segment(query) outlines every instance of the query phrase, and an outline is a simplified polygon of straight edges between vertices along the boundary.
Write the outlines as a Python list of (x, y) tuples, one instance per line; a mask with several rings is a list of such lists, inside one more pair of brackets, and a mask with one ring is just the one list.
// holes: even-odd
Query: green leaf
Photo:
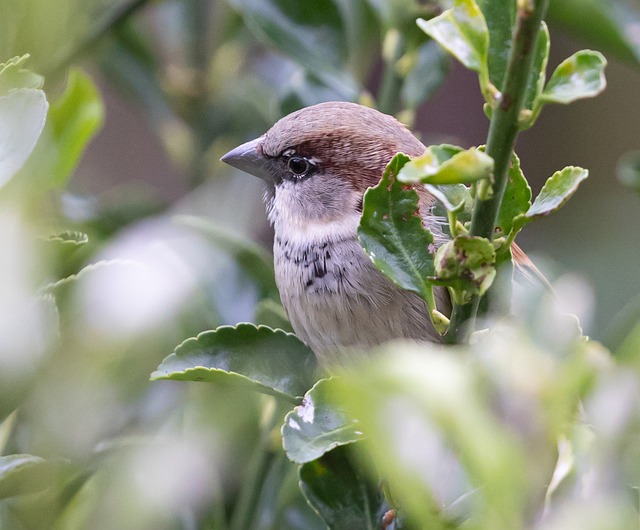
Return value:
[(51, 169), (53, 173), (53, 182), (55, 186), (63, 186), (67, 181), (91, 139), (95, 136), (104, 123), (104, 107), (99, 93), (91, 78), (78, 69), (74, 69), (70, 72), (65, 91), (59, 99), (55, 101), (50, 110), (48, 123), (51, 131), (51, 140), (55, 145), (57, 155), (55, 159), (55, 163)]
[(446, 217), (447, 212), (456, 212), (459, 220), (464, 223), (471, 220), (471, 216), (473, 201), (469, 188), (463, 184), (459, 184), (443, 186), (429, 185), (424, 186), (438, 201), (434, 207), (433, 212), (435, 216)]
[(173, 219), (178, 224), (189, 227), (204, 235), (213, 242), (216, 247), (232, 256), (241, 269), (254, 281), (259, 290), (260, 298), (269, 298), (275, 301), (280, 300), (276, 283), (272, 255), (261, 246), (249, 240), (243, 235), (233, 233), (230, 229), (220, 227), (208, 219), (192, 216), (177, 216)]
[(561, 63), (555, 70), (543, 92), (538, 99), (538, 103), (556, 103), (567, 104), (579, 99), (593, 97), (602, 92), (606, 86), (606, 80), (604, 74), (604, 69), (607, 63), (606, 59), (601, 53), (588, 50), (583, 50), (576, 53)]
[[(351, 413), (360, 419), (368, 442), (358, 445), (367, 455), (390, 489), (392, 498), (397, 499), (404, 514), (417, 528), (441, 529), (454, 527), (451, 515), (457, 515), (455, 506), (473, 491), (470, 480), (482, 485), (480, 494), (500, 504), (500, 516), (506, 516), (505, 505), (515, 500), (521, 502), (522, 485), (519, 481), (523, 465), (518, 452), (513, 453), (513, 437), (498, 426), (486, 401), (475, 384), (472, 359), (457, 351), (443, 351), (433, 345), (396, 344), (384, 347), (382, 354), (353, 367), (346, 367), (336, 380), (337, 388), (335, 399), (343, 403)], [(501, 525), (478, 525), (478, 528), (497, 528)], [(504, 528), (514, 528), (518, 525), (505, 524)], [(514, 483), (521, 487), (514, 490)], [(481, 509), (473, 513), (480, 515)]]
[(489, 82), (488, 59), (489, 37), (489, 31), (484, 17), (474, 0), (454, 0), (452, 8), (445, 11), (440, 15), (429, 20), (418, 19), (417, 24), (421, 29), (448, 51), (466, 67), (474, 71), (478, 72), (483, 93)]
[(151, 376), (151, 380), (179, 380), (183, 381), (226, 382), (245, 385), (249, 389), (279, 397), (297, 404), (313, 383), (316, 366), (315, 355), (292, 334), (262, 326), (245, 323), (236, 326), (223, 326), (211, 331), (207, 331), (185, 341), (175, 349), (174, 353), (165, 358), (158, 368)]
[(432, 210), (433, 215), (439, 218), (448, 220), (448, 237), (452, 238), (462, 231), (459, 227), (461, 223), (464, 228), (465, 224), (471, 221), (473, 205), (473, 200), (469, 188), (463, 184), (440, 186), (425, 184), (425, 189), (437, 199)]
[(47, 188), (61, 188), (67, 183), (88, 144), (102, 126), (104, 119), (104, 108), (98, 91), (91, 79), (79, 70), (73, 70), (70, 74), (65, 91), (51, 106), (45, 128), (32, 157), (22, 170), (23, 175), (31, 180), (35, 178)]
[(533, 110), (535, 101), (543, 91), (546, 78), (546, 71), (550, 49), (550, 37), (548, 27), (543, 20), (539, 33), (532, 67), (526, 90), (524, 104), (524, 108)]
[(29, 57), (29, 53), (19, 57), (15, 57), (4, 63), (0, 63), (0, 96), (4, 96), (14, 89), (19, 88), (41, 89), (44, 83), (44, 78), (40, 75), (23, 68), (22, 67)]
[[(473, 346), (443, 349), (434, 344), (396, 343), (384, 346), (372, 356), (355, 365), (345, 367), (337, 374), (335, 398), (359, 419), (367, 441), (352, 447), (365, 453), (371, 465), (387, 482), (392, 495), (411, 522), (416, 522), (418, 528), (524, 528), (526, 518), (546, 506), (544, 493), (557, 461), (558, 440), (575, 421), (576, 408), (588, 390), (595, 374), (611, 366), (600, 349), (582, 339), (574, 339), (559, 352), (551, 352), (516, 325), (508, 325), (506, 318), (489, 332), (476, 335)], [(609, 374), (605, 378), (616, 386), (620, 381)], [(631, 394), (636, 390), (633, 382), (626, 388)], [(609, 413), (609, 408), (603, 406), (603, 415)], [(555, 333), (564, 331), (561, 325)]]
[(0, 96), (0, 187), (7, 183), (23, 166), (31, 154), (44, 128), (48, 109), (48, 104), (44, 92), (40, 90), (28, 88), (18, 88), (4, 96)]
[(87, 234), (79, 231), (65, 231), (46, 237), (42, 238), (42, 241), (63, 246), (81, 246), (88, 243), (89, 239)]
[(516, 7), (516, 0), (478, 0), (478, 5), (482, 12), (487, 25), (489, 34), (488, 65), (491, 82), (498, 88), (502, 87), (508, 59), (511, 47), (513, 27), (515, 23)]
[[(459, 152), (443, 161), (441, 155), (442, 149), (438, 150), (429, 147), (423, 155), (413, 159), (402, 167), (398, 175), (398, 180), (407, 183), (419, 182), (425, 184), (443, 185), (458, 184), (466, 184), (491, 177), (494, 165), (493, 159), (480, 150), (473, 148)], [(449, 150), (454, 148), (446, 146)]]
[(348, 60), (348, 48), (340, 12), (333, 1), (302, 3), (292, 0), (232, 0), (232, 5), (240, 11), (247, 26), (260, 40), (284, 53), (315, 74), (327, 84), (341, 93), (347, 99), (355, 99), (359, 91), (358, 84), (344, 67)]
[(636, 190), (640, 194), (640, 151), (634, 151), (625, 154), (620, 160), (617, 167), (617, 176), (619, 181), (624, 185)]
[(515, 223), (525, 223), (548, 215), (556, 211), (562, 207), (576, 191), (580, 183), (588, 177), (588, 170), (578, 167), (568, 166), (552, 175), (547, 181), (536, 198), (534, 202), (525, 214), (518, 216)]
[(337, 448), (318, 459), (301, 465), (299, 473), (300, 487), (308, 502), (320, 516), (331, 530), (377, 529), (381, 527), (381, 519), (384, 506), (384, 498), (377, 487), (356, 468), (349, 457), (348, 448)]
[(47, 237), (43, 236), (37, 237), (40, 244), (41, 250), (45, 252), (48, 259), (57, 261), (59, 263), (69, 263), (73, 256), (78, 250), (89, 242), (89, 238), (87, 234), (79, 231), (64, 231)]
[(305, 395), (303, 402), (286, 415), (282, 429), (283, 446), (289, 459), (300, 464), (311, 462), (337, 447), (355, 442), (363, 438), (356, 420), (348, 416), (340, 407), (328, 400), (335, 391), (333, 379), (321, 379)]
[(512, 230), (514, 218), (526, 212), (531, 205), (531, 201), (532, 193), (527, 181), (520, 167), (520, 161), (516, 154), (513, 152), (511, 165), (508, 172), (508, 180), (507, 184), (496, 223), (501, 230), (503, 235), (508, 235)]
[[(544, 503), (543, 489), (547, 485), (557, 459), (557, 435), (565, 430), (599, 363), (587, 349), (584, 341), (572, 341), (573, 347), (557, 357), (543, 346), (534, 347), (530, 336), (503, 322), (492, 331), (477, 338), (473, 347), (442, 351), (432, 345), (397, 344), (388, 346), (371, 361), (346, 368), (338, 380), (337, 396), (360, 420), (368, 441), (360, 446), (369, 452), (381, 474), (401, 496), (411, 514), (422, 520), (429, 516), (430, 500), (445, 512), (437, 519), (442, 520), (456, 513), (464, 519), (455, 521), (462, 527), (493, 528), (519, 528), (526, 513), (535, 513)], [(466, 502), (467, 506), (462, 513), (455, 508)], [(536, 459), (522, 458), (527, 454), (536, 454)], [(520, 404), (516, 415), (513, 410), (514, 402)]]
[[(447, 218), (447, 212), (455, 212), (458, 219), (462, 222), (470, 221), (473, 202), (469, 188), (463, 184), (436, 185), (430, 184), (424, 184), (425, 189), (434, 196), (437, 200), (433, 210), (433, 214), (444, 219)], [(461, 147), (445, 144), (429, 146), (427, 149), (435, 158), (439, 164), (443, 164), (459, 153), (464, 151)]]
[(45, 489), (56, 483), (61, 471), (66, 465), (64, 461), (58, 460), (46, 460), (36, 456), (25, 454), (15, 454), (6, 456), (0, 456), (0, 499), (22, 495), (36, 493)]
[(56, 297), (67, 289), (88, 276), (106, 267), (118, 267), (124, 270), (131, 268), (145, 268), (142, 264), (133, 260), (115, 259), (110, 260), (101, 260), (85, 266), (76, 273), (60, 279), (45, 285), (40, 290), (40, 294), (52, 294)]
[(434, 237), (422, 224), (422, 219), (418, 211), (418, 196), (415, 190), (408, 188), (397, 181), (396, 177), (401, 169), (410, 159), (405, 155), (399, 152), (386, 167), (381, 183), (364, 193), (363, 212), (358, 231), (358, 238), (365, 251), (376, 267), (400, 287), (415, 292), (426, 300), (430, 297), (431, 288), (426, 278), (434, 274), (433, 259), (429, 249)]
[(465, 304), (470, 302), (473, 296), (482, 295), (488, 290), (492, 283), (496, 273), (495, 266), (496, 257), (494, 248), (491, 242), (485, 238), (461, 235), (441, 246), (438, 250), (435, 257), (435, 266), (436, 276), (438, 280), (449, 287), (454, 301), (458, 304)]
[[(60, 317), (55, 300), (51, 294), (42, 293), (24, 301), (29, 304), (29, 311), (20, 310), (10, 317), (5, 316), (5, 330), (14, 325), (22, 326), (34, 335), (26, 341), (22, 340), (18, 342), (14, 337), (18, 334), (5, 333), (4, 359), (3, 368), (0, 372), (0, 422), (6, 421), (7, 417), (20, 408), (33, 390), (45, 364), (47, 366), (49, 349), (59, 337), (60, 323)], [(0, 443), (0, 455), (3, 452)], [(22, 334), (18, 337), (27, 337)]]
[(444, 163), (459, 153), (465, 150), (461, 147), (449, 144), (429, 145), (428, 149), (434, 156), (440, 164)]

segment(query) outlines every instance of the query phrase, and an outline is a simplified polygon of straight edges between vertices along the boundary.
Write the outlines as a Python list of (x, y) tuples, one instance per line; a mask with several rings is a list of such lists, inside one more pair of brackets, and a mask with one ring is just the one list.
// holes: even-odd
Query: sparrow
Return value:
[[(264, 198), (268, 219), (274, 230), (274, 264), (276, 281), (283, 305), (296, 335), (311, 348), (321, 362), (337, 361), (345, 350), (353, 348), (368, 348), (393, 339), (409, 339), (441, 342), (441, 335), (432, 327), (425, 302), (416, 294), (399, 288), (373, 265), (358, 242), (357, 231), (362, 211), (364, 191), (379, 183), (387, 164), (398, 151), (415, 158), (425, 151), (425, 146), (399, 121), (374, 109), (347, 102), (328, 102), (301, 109), (282, 118), (260, 137), (236, 147), (222, 157), (221, 161), (264, 180), (267, 184)], [(434, 197), (418, 186), (420, 211), (424, 226), (433, 232), (436, 246), (446, 240), (441, 228), (446, 220), (433, 215)], [(437, 310), (449, 315), (451, 306), (449, 295), (445, 288), (435, 287)]]

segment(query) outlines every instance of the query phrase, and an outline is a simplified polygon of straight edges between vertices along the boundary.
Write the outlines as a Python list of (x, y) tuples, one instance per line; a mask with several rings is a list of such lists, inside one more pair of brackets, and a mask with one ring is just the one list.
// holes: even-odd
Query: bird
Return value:
[[(263, 179), (267, 184), (264, 199), (268, 219), (274, 230), (274, 262), (275, 276), (282, 303), (295, 333), (315, 354), (322, 364), (340, 363), (348, 351), (366, 350), (393, 339), (406, 339), (441, 343), (442, 338), (432, 325), (425, 302), (415, 293), (400, 288), (375, 267), (359, 243), (357, 233), (363, 206), (363, 195), (368, 188), (378, 184), (389, 161), (400, 151), (413, 158), (422, 155), (426, 148), (409, 129), (394, 117), (365, 106), (348, 102), (325, 102), (298, 110), (280, 119), (264, 134), (231, 150), (220, 159), (227, 164)], [(448, 240), (441, 227), (447, 222), (434, 214), (435, 199), (423, 186), (417, 186), (420, 213), (424, 226), (432, 232), (436, 246)], [(435, 287), (436, 308), (445, 315), (450, 314), (452, 302), (445, 287)]]

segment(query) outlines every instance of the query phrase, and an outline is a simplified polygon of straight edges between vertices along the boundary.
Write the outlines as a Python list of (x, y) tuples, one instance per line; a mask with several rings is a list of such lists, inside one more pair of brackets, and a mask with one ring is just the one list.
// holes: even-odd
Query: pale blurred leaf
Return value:
[(279, 302), (279, 296), (275, 280), (273, 261), (272, 255), (261, 246), (249, 240), (244, 236), (235, 233), (230, 229), (219, 226), (209, 219), (192, 216), (177, 216), (173, 219), (178, 224), (189, 227), (202, 234), (213, 243), (216, 247), (230, 255), (247, 275), (252, 279), (260, 290), (260, 297), (269, 298)]
[(0, 499), (39, 492), (55, 484), (55, 480), (66, 465), (62, 460), (46, 460), (40, 457), (27, 454), (13, 454), (5, 456), (0, 456)]
[(48, 104), (44, 92), (37, 89), (22, 88), (13, 90), (8, 94), (0, 97), (0, 187), (12, 178), (23, 166), (31, 154), (43, 130), (48, 110)]
[(0, 63), (0, 95), (5, 95), (11, 90), (18, 88), (24, 88), (41, 89), (45, 81), (42, 76), (22, 67), (30, 56), (26, 54), (20, 57), (15, 57), (4, 63)]
[(76, 231), (65, 231), (41, 239), (44, 241), (59, 245), (68, 246), (80, 246), (89, 243), (89, 238), (87, 234), (82, 232)]

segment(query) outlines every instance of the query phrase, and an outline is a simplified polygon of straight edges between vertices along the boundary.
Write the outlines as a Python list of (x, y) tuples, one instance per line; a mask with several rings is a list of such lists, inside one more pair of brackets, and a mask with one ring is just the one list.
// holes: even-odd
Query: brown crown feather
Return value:
[(263, 153), (270, 157), (278, 156), (288, 149), (294, 149), (298, 154), (316, 159), (324, 170), (339, 173), (353, 185), (355, 189), (363, 192), (368, 187), (378, 183), (387, 164), (397, 152), (403, 152), (410, 156), (418, 156), (424, 152), (425, 147), (406, 127), (393, 117), (367, 107), (347, 102), (327, 102), (302, 109), (281, 119), (266, 133), (262, 145)]

